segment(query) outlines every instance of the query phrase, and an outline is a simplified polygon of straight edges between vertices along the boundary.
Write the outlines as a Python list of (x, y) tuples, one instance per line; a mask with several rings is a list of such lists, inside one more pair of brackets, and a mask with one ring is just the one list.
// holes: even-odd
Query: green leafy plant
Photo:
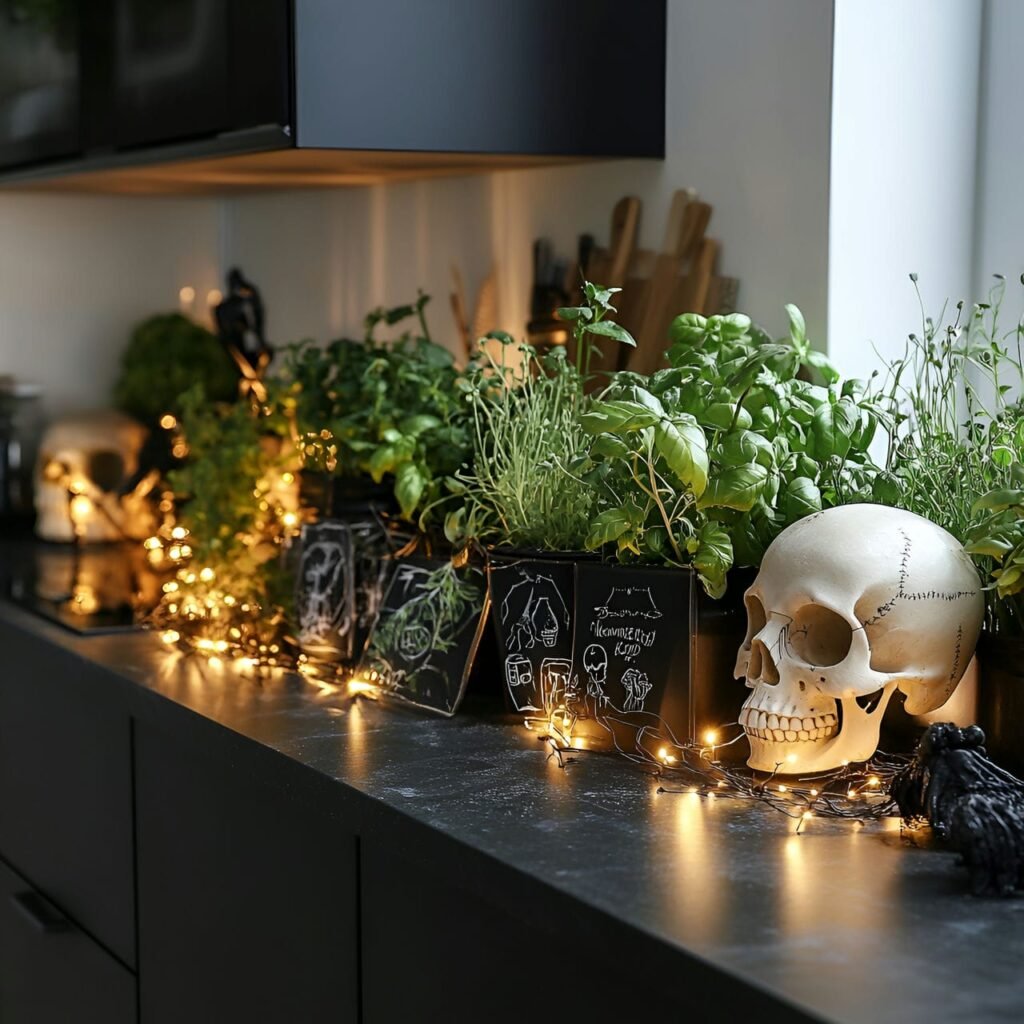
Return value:
[(998, 276), (986, 300), (966, 312), (963, 302), (957, 304), (952, 322), (935, 321), (922, 313), (921, 334), (911, 334), (904, 356), (888, 364), (888, 371), (876, 388), (889, 438), (885, 472), (876, 480), (875, 498), (927, 517), (967, 544), (983, 578), (989, 580), (987, 595), (987, 627), (1000, 631), (1024, 631), (1018, 600), (1017, 538), (1023, 540), (1015, 496), (1021, 485), (1019, 464), (1024, 463), (1024, 418), (1020, 398), (1024, 385), (1021, 357), (1022, 324), (1004, 330), (999, 323), (1006, 282)]
[(988, 560), (991, 581), (989, 592), (995, 598), (990, 602), (991, 624), (1001, 632), (1024, 633), (1024, 516), (1024, 465), (1015, 462), (1010, 468), (1008, 482), (1013, 486), (991, 490), (974, 504), (974, 511), (982, 516), (967, 532), (967, 551), (978, 560)]
[[(307, 341), (289, 349), (275, 399), (294, 418), (305, 447), (307, 466), (342, 478), (368, 477), (378, 483), (389, 480), (403, 517), (426, 526), (442, 504), (445, 481), (468, 459), (471, 448), (469, 421), (457, 387), (459, 375), (450, 353), (430, 339), (423, 310), (429, 297), (421, 294), (416, 303), (372, 312), (366, 317), (366, 332), (362, 341), (340, 339), (321, 349)], [(374, 334), (381, 323), (391, 327), (413, 317), (421, 334), (407, 331), (389, 342), (378, 341)]]
[[(605, 338), (629, 345), (636, 344), (626, 330), (608, 318), (615, 310), (610, 298), (619, 290), (585, 282), (583, 286), (584, 305), (559, 309), (559, 316), (573, 325), (576, 362), (570, 362), (560, 347), (541, 357), (530, 345), (517, 345), (509, 335), (497, 331), (483, 340), (480, 359), (470, 369), (462, 385), (472, 413), (473, 458), (469, 466), (457, 473), (449, 488), (458, 493), (458, 505), (447, 514), (445, 534), (454, 542), (471, 538), (521, 549), (579, 551), (588, 535), (596, 499), (594, 487), (569, 470), (589, 445), (580, 416), (591, 400), (583, 394), (596, 339)], [(498, 354), (494, 354), (486, 342), (497, 342)]]
[(180, 418), (183, 409), (180, 397), (197, 382), (202, 382), (205, 394), (210, 402), (229, 402), (238, 397), (239, 370), (216, 337), (203, 327), (177, 313), (153, 316), (135, 327), (121, 362), (121, 372), (114, 390), (115, 407), (149, 424), (156, 424), (164, 414), (170, 413)]
[[(671, 326), (670, 367), (649, 376), (620, 372), (582, 418), (582, 426), (593, 439), (585, 456), (573, 469), (599, 492), (598, 513), (586, 538), (587, 549), (614, 545), (619, 560), (694, 567), (710, 596), (721, 596), (732, 564), (757, 565), (766, 547), (786, 525), (826, 506), (868, 498), (876, 469), (867, 452), (877, 424), (876, 412), (857, 381), (843, 383), (824, 357), (810, 348), (800, 310), (789, 305), (790, 336), (776, 344), (741, 314), (705, 318), (694, 313), (678, 316)], [(819, 370), (827, 383), (813, 384), (798, 376), (807, 366)]]
[(579, 551), (587, 532), (595, 498), (592, 487), (568, 473), (567, 466), (585, 450), (587, 440), (579, 420), (578, 409), (581, 398), (580, 376), (561, 348), (540, 357), (530, 345), (517, 345), (509, 336), (500, 336), (497, 357), (485, 348), (481, 362), (471, 368), (463, 385), (471, 412), (473, 431), (473, 456), (469, 465), (457, 472), (449, 487), (457, 496), (457, 505), (449, 511), (445, 521), (445, 534), (454, 544), (470, 539), (525, 549)]
[(599, 353), (595, 346), (595, 338), (607, 338), (634, 348), (637, 344), (628, 331), (620, 325), (608, 319), (608, 314), (618, 312), (610, 301), (615, 294), (621, 292), (621, 288), (613, 287), (608, 288), (589, 282), (583, 282), (584, 305), (560, 308), (556, 311), (559, 319), (572, 323), (573, 329), (576, 371), (580, 380), (585, 381), (589, 378), (592, 358), (595, 353)]
[(272, 478), (293, 470), (295, 461), (289, 445), (272, 430), (273, 423), (264, 417), (256, 417), (247, 403), (211, 404), (202, 385), (196, 385), (182, 396), (181, 417), (190, 456), (167, 476), (178, 501), (180, 523), (188, 529), (195, 565), (215, 570), (220, 586), (241, 602), (252, 602), (265, 607), (291, 607), (291, 586), (281, 564), (279, 541), (289, 531), (283, 520), (284, 510), (275, 505)]
[[(889, 435), (886, 476), (879, 480), (877, 497), (931, 519), (963, 541), (975, 518), (974, 505), (979, 496), (992, 489), (1010, 486), (1010, 473), (1014, 462), (1024, 461), (1024, 435), (1019, 398), (1024, 381), (1021, 365), (1021, 325), (1004, 332), (1000, 326), (1000, 313), (1006, 283), (999, 277), (986, 302), (977, 304), (965, 315), (963, 302), (957, 304), (952, 323), (937, 322), (922, 313), (922, 334), (911, 334), (904, 356), (887, 364), (888, 371), (876, 389), (887, 414), (885, 421)], [(916, 275), (911, 275), (916, 290)]]

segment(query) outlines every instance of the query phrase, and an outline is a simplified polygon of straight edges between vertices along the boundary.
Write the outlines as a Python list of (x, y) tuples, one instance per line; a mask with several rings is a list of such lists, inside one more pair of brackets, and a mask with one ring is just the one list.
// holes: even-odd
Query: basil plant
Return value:
[[(877, 471), (868, 452), (879, 418), (860, 381), (841, 381), (823, 354), (809, 348), (802, 314), (789, 305), (790, 335), (776, 343), (742, 314), (712, 317), (684, 314), (672, 322), (669, 367), (647, 376), (621, 371), (581, 418), (591, 441), (588, 452), (573, 468), (599, 491), (598, 511), (586, 541), (588, 550), (614, 546), (619, 561), (693, 567), (711, 597), (725, 593), (727, 571), (734, 565), (757, 566), (767, 546), (789, 524), (831, 505), (872, 499), (872, 483)], [(825, 383), (816, 384), (807, 379), (814, 370)]]

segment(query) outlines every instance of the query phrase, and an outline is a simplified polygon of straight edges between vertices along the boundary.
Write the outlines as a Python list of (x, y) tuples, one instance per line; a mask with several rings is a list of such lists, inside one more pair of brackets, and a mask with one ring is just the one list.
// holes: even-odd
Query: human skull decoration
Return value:
[(784, 530), (768, 548), (757, 577), (745, 595), (748, 620), (747, 633), (736, 663), (736, 675), (752, 690), (738, 718), (750, 742), (749, 767), (789, 774), (823, 771), (869, 758), (877, 749), (881, 719), (896, 688), (904, 691), (906, 712), (916, 716), (936, 709), (947, 701), (970, 663), (982, 623), (983, 601), (978, 573), (960, 544), (942, 528), (910, 512), (879, 505), (857, 504), (833, 508), (807, 517)]
[(35, 474), (36, 532), (43, 540), (69, 542), (77, 538), (85, 543), (143, 539), (155, 529), (155, 518), (147, 497), (157, 479), (152, 475), (131, 488), (138, 471), (140, 453), (148, 432), (144, 426), (127, 416), (112, 410), (74, 415), (58, 420), (47, 429), (41, 441)]

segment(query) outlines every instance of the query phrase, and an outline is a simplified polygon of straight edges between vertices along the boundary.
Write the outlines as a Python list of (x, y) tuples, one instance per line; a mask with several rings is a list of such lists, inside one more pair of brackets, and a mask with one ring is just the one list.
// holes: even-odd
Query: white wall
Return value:
[(273, 193), (228, 199), (223, 207), (225, 260), (239, 264), (262, 291), (267, 309), (267, 334), (275, 344), (310, 337), (323, 341), (343, 335), (361, 336), (363, 316), (375, 305), (393, 306), (415, 299), (418, 287), (433, 296), (427, 319), (434, 337), (454, 347), (457, 337), (449, 302), (451, 264), (456, 263), (467, 276), (473, 291), (490, 266), (490, 181), (484, 175), (465, 179), (444, 179), (366, 188)]
[[(829, 239), (828, 333), (830, 354), (847, 376), (867, 376), (880, 363), (873, 347), (889, 359), (902, 353), (908, 332), (920, 330), (921, 316), (909, 274), (917, 273), (926, 311), (937, 318), (946, 299), (971, 298), (974, 282), (973, 253), (977, 116), (982, 3), (969, 0), (836, 0), (833, 80), (832, 157)], [(1006, 45), (1018, 47), (1020, 36)]]
[(0, 372), (39, 382), (45, 389), (48, 413), (105, 405), (132, 325), (151, 313), (177, 309), (179, 289), (187, 283), (202, 296), (219, 284), (216, 204), (211, 200), (8, 194), (0, 194)]
[(280, 194), (229, 199), (225, 207), (226, 254), (262, 286), (269, 309), (269, 331), (276, 341), (309, 335), (322, 339), (358, 329), (369, 306), (407, 301), (421, 284), (434, 298), (430, 325), (438, 339), (454, 346), (456, 334), (448, 306), (451, 262), (461, 266), (471, 297), (493, 261), (499, 270), (502, 327), (521, 336), (528, 316), (532, 241), (546, 234), (566, 258), (575, 254), (577, 235), (587, 231), (606, 242), (612, 205), (624, 194), (642, 197), (641, 245), (658, 248), (673, 190), (692, 184), (716, 208), (709, 231), (723, 243), (721, 270), (740, 279), (740, 306), (774, 329), (783, 329), (785, 301), (800, 303), (819, 338), (824, 332), (827, 290), (828, 170), (832, 9), (826, 0), (669, 0), (666, 161), (624, 161), (322, 193)]
[(1024, 40), (1024, 4), (1017, 0), (985, 0), (981, 82), (982, 96), (978, 154), (978, 169), (974, 266), (974, 295), (984, 298), (992, 282), (991, 274), (1000, 273), (1006, 276), (1005, 323), (1012, 327), (1024, 311), (1024, 293), (1019, 278), (1024, 269), (1024, 199), (1022, 195), (1022, 169), (1024, 165), (1024, 135), (1019, 127), (1024, 94), (1024, 66), (1020, 58), (1021, 45)]

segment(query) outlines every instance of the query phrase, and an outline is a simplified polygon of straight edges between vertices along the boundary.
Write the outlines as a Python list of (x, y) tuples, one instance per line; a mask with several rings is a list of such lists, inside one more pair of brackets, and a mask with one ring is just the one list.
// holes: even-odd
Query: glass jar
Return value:
[(40, 387), (5, 375), (0, 375), (0, 521), (7, 525), (31, 521), (33, 514), (33, 476), (41, 430)]

